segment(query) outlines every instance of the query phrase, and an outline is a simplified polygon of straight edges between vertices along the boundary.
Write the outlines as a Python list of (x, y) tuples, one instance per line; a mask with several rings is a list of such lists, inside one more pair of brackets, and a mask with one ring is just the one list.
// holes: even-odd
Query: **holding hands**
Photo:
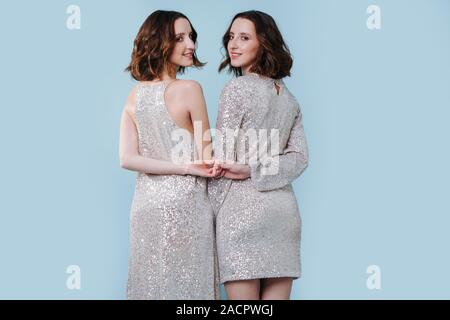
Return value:
[(224, 162), (216, 159), (214, 160), (204, 160), (202, 164), (190, 164), (186, 166), (185, 174), (200, 176), (204, 177), (217, 178), (224, 177), (230, 179), (234, 179), (239, 180), (246, 179), (250, 177), (250, 167), (247, 165), (240, 164), (233, 162), (228, 161)]
[(213, 169), (216, 174), (216, 178), (220, 177), (224, 177), (226, 178), (239, 180), (246, 179), (250, 177), (250, 168), (248, 165), (240, 164), (235, 162), (229, 161), (224, 162), (216, 159), (213, 162)]

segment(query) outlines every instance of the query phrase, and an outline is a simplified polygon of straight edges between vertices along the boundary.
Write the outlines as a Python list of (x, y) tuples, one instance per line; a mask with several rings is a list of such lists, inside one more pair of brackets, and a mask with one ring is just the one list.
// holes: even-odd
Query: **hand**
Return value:
[(223, 171), (221, 167), (219, 166), (218, 161), (219, 160), (212, 159), (210, 160), (203, 160), (204, 163), (208, 165), (208, 167), (213, 168), (213, 177), (217, 178), (222, 176), (222, 171)]
[[(221, 169), (220, 172), (221, 170), (220, 176), (225, 177), (231, 179), (241, 180), (246, 179), (250, 177), (251, 171), (250, 167), (247, 165), (240, 164), (233, 162), (227, 162), (223, 163), (218, 161), (216, 161), (214, 165)], [(216, 170), (219, 171), (219, 169)]]
[(216, 177), (220, 176), (221, 172), (221, 169), (214, 165), (215, 161), (213, 160), (204, 160), (203, 163), (199, 164), (188, 164), (186, 168), (186, 174), (204, 177)]

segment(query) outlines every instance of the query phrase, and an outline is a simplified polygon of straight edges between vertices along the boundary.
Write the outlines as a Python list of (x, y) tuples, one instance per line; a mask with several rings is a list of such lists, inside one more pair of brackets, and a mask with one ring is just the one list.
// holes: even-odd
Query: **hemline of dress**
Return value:
[(222, 278), (220, 280), (220, 284), (225, 284), (223, 283), (231, 281), (250, 280), (260, 279), (277, 278), (284, 278), (288, 277), (289, 278), (293, 278), (293, 280), (296, 280), (302, 277), (300, 273), (290, 274), (282, 274), (276, 273), (278, 274), (263, 273), (265, 274), (258, 274), (245, 277), (235, 277), (231, 276)]

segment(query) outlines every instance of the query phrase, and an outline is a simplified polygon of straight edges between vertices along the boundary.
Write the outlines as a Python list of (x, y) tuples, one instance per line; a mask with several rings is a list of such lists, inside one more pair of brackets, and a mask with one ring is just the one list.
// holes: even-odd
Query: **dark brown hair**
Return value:
[[(141, 26), (135, 39), (130, 63), (125, 71), (129, 72), (134, 79), (138, 81), (150, 81), (159, 78), (166, 68), (170, 73), (177, 73), (176, 67), (169, 60), (176, 43), (174, 22), (181, 17), (188, 20), (192, 30), (192, 40), (196, 45), (197, 33), (188, 18), (181, 12), (157, 10), (150, 15)], [(194, 50), (193, 57), (193, 66), (200, 67), (204, 65), (198, 59)], [(185, 67), (178, 68), (178, 73), (184, 73)]]
[(222, 62), (219, 67), (219, 72), (228, 67), (228, 72), (232, 72), (237, 76), (241, 76), (242, 72), (241, 68), (232, 67), (230, 57), (228, 51), (229, 34), (233, 23), (237, 18), (243, 18), (252, 21), (255, 27), (258, 41), (260, 45), (255, 63), (251, 67), (250, 71), (255, 73), (275, 79), (280, 79), (290, 75), (290, 71), (293, 61), (289, 50), (273, 18), (269, 15), (260, 11), (253, 10), (242, 12), (235, 15), (223, 37), (223, 43), (226, 53)]

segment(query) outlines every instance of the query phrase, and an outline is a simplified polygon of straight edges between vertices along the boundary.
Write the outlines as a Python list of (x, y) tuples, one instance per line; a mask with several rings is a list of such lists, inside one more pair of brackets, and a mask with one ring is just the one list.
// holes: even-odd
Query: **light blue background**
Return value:
[[(264, 10), (275, 18), (294, 56), (293, 76), (285, 82), (301, 103), (310, 154), (310, 166), (294, 184), (303, 220), (302, 247), (303, 278), (295, 282), (292, 299), (413, 299), (450, 298), (449, 216), (450, 58), (450, 1), (423, 0), (265, 1), (119, 1), (48, 1), (10, 1), (1, 3), (0, 24), (2, 50), (0, 62), (1, 104), (1, 142), (0, 299), (124, 299), (127, 279), (129, 214), (134, 188), (135, 173), (120, 169), (118, 159), (119, 118), (127, 95), (134, 83), (123, 70), (128, 64), (134, 37), (146, 16), (156, 9), (175, 9), (188, 15), (199, 33), (198, 56), (209, 64), (201, 71), (190, 71), (186, 77), (198, 80), (204, 88), (211, 124), (216, 123), (218, 94), (230, 75), (216, 73), (220, 58), (221, 37), (234, 13), (250, 9)], [(369, 290), (366, 286), (366, 267), (379, 264), (382, 274), (382, 290)], [(366, 26), (366, 9), (371, 3), (381, 7), (382, 29), (371, 31)], [(68, 30), (66, 9), (71, 3), (81, 7), (81, 30)], [(66, 268), (70, 265), (81, 266), (81, 290), (68, 290)]]

